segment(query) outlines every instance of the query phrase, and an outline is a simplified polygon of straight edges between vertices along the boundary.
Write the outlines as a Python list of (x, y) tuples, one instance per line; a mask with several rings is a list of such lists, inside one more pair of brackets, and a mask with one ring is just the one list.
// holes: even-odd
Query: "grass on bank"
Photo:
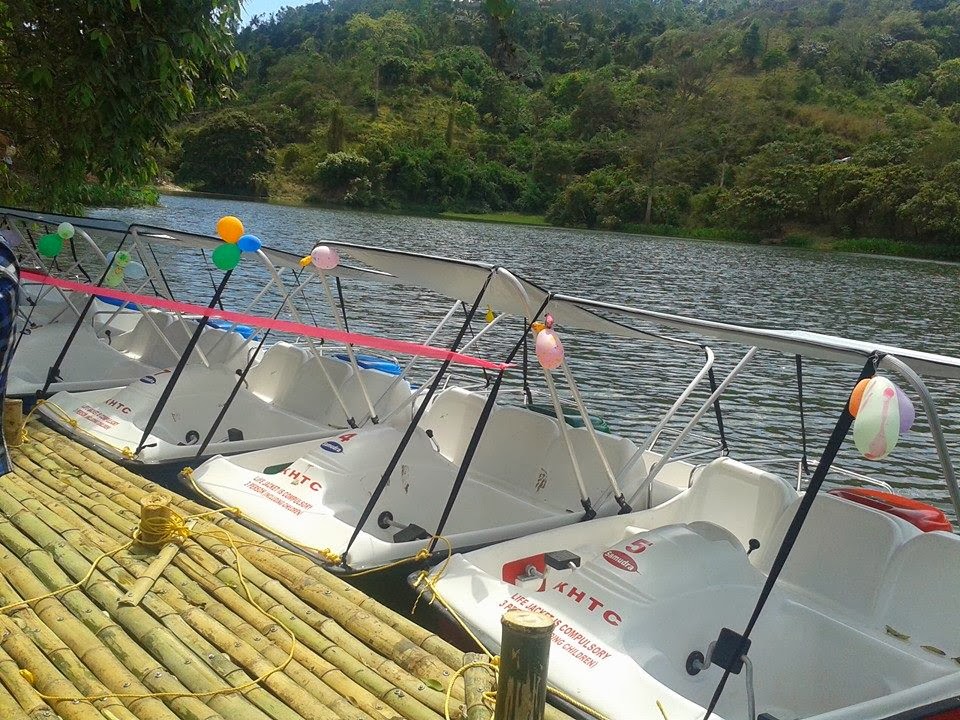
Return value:
[(543, 215), (504, 212), (486, 213), (464, 213), (447, 211), (440, 213), (439, 217), (446, 219), (496, 223), (538, 226), (549, 226)]
[[(881, 238), (837, 238), (800, 232), (789, 232), (782, 238), (766, 240), (755, 234), (730, 228), (692, 228), (669, 225), (627, 224), (618, 231), (632, 234), (751, 244), (770, 244), (826, 252), (844, 252), (909, 258), (960, 262), (960, 245), (930, 244), (918, 243)], [(455, 220), (547, 227), (553, 227), (542, 215), (506, 212), (474, 213), (447, 211), (437, 214), (424, 209), (414, 210), (409, 214)], [(291, 185), (286, 187), (284, 192), (270, 198), (270, 202), (293, 205), (316, 205), (316, 203), (305, 203), (301, 188)], [(160, 186), (159, 191), (176, 193), (177, 189)], [(147, 204), (156, 204), (155, 199), (147, 197)], [(89, 205), (106, 204), (91, 201)], [(136, 201), (121, 204), (138, 204)]]

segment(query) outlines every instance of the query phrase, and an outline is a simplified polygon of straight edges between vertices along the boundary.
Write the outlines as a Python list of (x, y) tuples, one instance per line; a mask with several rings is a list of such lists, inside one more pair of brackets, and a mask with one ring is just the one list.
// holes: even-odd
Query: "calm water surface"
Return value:
[[(218, 216), (234, 213), (269, 246), (306, 253), (317, 240), (332, 239), (498, 263), (552, 290), (651, 309), (728, 322), (824, 332), (859, 339), (960, 356), (960, 266), (769, 247), (744, 246), (598, 232), (475, 223), (165, 195), (159, 208), (94, 211), (93, 215), (211, 234)], [(576, 338), (564, 336), (569, 361), (590, 407), (607, 417), (616, 432), (639, 440), (699, 368), (698, 357), (663, 343), (628, 346), (589, 333)], [(763, 351), (749, 370), (732, 386), (722, 405), (732, 455), (741, 459), (799, 453), (799, 421), (793, 357)], [(861, 459), (848, 439), (839, 461), (843, 466), (883, 478), (904, 493), (949, 509), (949, 500), (923, 418), (890, 458), (875, 464)], [(804, 392), (811, 457), (818, 456), (860, 370), (856, 366), (807, 361), (804, 370)], [(405, 337), (397, 328), (424, 328), (447, 308), (430, 303), (420, 307), (394, 307), (373, 287), (365, 293), (351, 290), (347, 305), (370, 306), (370, 316), (390, 317), (389, 323), (360, 328)], [(956, 463), (960, 457), (960, 382), (928, 379)], [(713, 342), (721, 372), (730, 369), (746, 348)]]

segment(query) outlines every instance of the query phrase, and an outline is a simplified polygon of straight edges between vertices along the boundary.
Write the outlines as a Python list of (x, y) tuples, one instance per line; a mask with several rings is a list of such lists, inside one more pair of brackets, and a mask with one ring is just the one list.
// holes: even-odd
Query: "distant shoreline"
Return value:
[[(641, 227), (610, 230), (599, 228), (582, 228), (550, 224), (543, 215), (512, 212), (470, 213), (449, 211), (435, 212), (413, 209), (393, 211), (373, 209), (368, 212), (470, 222), (502, 224), (569, 230), (613, 232), (637, 236), (752, 245), (775, 246), (822, 252), (955, 264), (960, 263), (960, 247), (931, 245), (879, 238), (841, 238), (816, 236), (803, 233), (787, 233), (781, 238), (754, 239), (738, 238), (736, 232), (709, 228), (655, 227), (645, 230)], [(194, 191), (169, 183), (155, 186), (158, 193), (202, 198), (236, 200), (284, 206), (355, 210), (339, 205), (327, 205), (292, 199), (280, 199)]]

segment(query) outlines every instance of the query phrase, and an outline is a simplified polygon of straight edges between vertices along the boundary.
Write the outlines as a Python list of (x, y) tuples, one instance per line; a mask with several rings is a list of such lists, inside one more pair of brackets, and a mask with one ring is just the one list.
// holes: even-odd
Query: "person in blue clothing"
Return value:
[[(0, 238), (0, 396), (5, 395), (8, 373), (13, 355), (16, 319), (20, 296), (19, 267), (16, 257), (4, 238)], [(11, 469), (5, 441), (0, 432), (0, 475), (5, 474)], [(2, 403), (0, 403), (0, 427), (2, 427)]]

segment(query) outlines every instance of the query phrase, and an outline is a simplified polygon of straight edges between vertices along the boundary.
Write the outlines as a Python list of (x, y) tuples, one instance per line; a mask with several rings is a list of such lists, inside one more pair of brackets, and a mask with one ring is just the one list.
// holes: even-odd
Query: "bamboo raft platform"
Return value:
[[(21, 446), (10, 449), (13, 471), (0, 478), (0, 713), (2, 719), (127, 720), (442, 720), (449, 687), (450, 717), (489, 720), (490, 710), (478, 699), (493, 686), (492, 672), (484, 668), (468, 670), (466, 690), (458, 671), (478, 657), (460, 650), (319, 567), (313, 561), (269, 541), (222, 512), (215, 512), (154, 484), (38, 423), (31, 422)], [(159, 550), (133, 541), (143, 506), (155, 502), (156, 493), (168, 494), (172, 511), (189, 520), (178, 539)], [(547, 718), (567, 717), (548, 707)]]

